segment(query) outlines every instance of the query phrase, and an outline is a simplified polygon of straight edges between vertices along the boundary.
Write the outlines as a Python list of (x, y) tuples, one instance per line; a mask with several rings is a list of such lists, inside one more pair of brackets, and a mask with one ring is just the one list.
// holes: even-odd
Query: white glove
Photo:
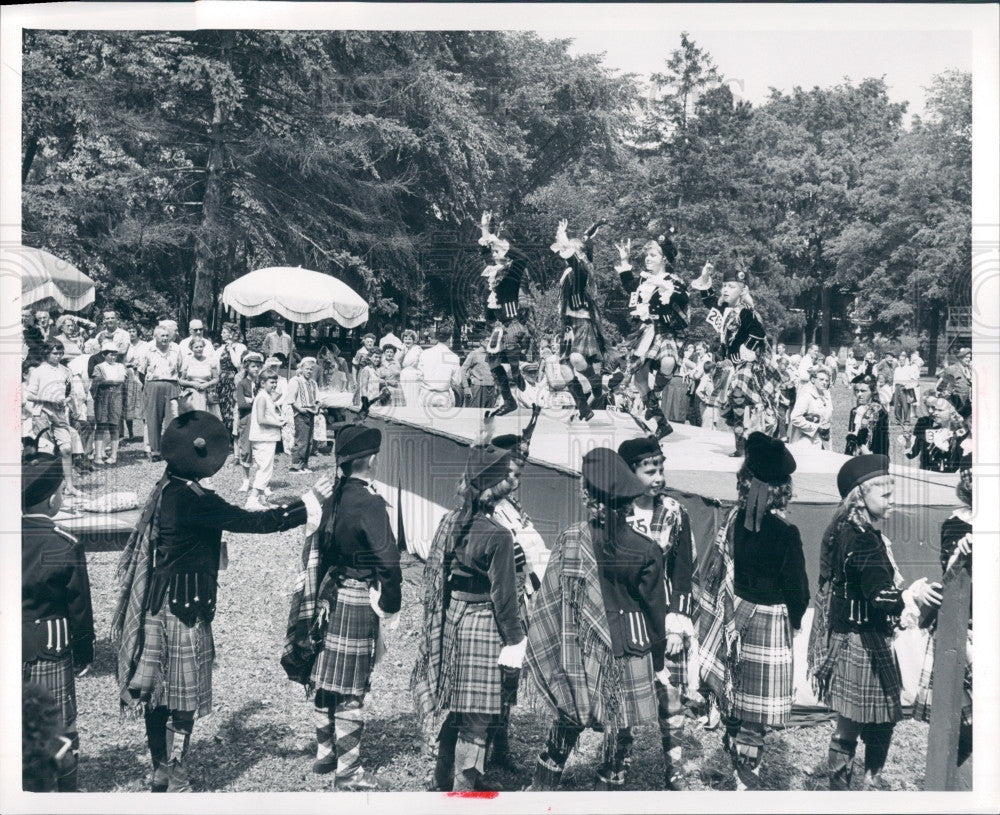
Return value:
[(915, 602), (922, 607), (935, 607), (940, 606), (942, 599), (940, 584), (930, 584), (926, 577), (916, 580), (909, 588)]
[(520, 669), (525, 655), (527, 643), (527, 638), (525, 637), (517, 645), (509, 645), (502, 647), (498, 659), (498, 664), (505, 667), (516, 669)]
[(373, 610), (382, 622), (382, 625), (389, 630), (397, 630), (399, 623), (399, 612), (389, 614), (379, 607), (379, 602), (381, 594), (379, 587), (369, 587), (369, 594), (370, 604)]
[(655, 680), (660, 684), (665, 687), (669, 685), (670, 682), (668, 669), (664, 668), (654, 674)]

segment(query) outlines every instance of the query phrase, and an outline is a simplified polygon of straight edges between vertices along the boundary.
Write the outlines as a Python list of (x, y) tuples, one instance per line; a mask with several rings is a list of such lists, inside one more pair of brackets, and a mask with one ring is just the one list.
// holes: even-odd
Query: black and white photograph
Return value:
[[(0, 364), (3, 370), (0, 769), (3, 812), (317, 811), (331, 807), (420, 812), (908, 811), (991, 812), (997, 799), (998, 657), (1000, 305), (1000, 7), (993, 4), (83, 3), (4, 7), (0, 32)], [(15, 627), (16, 552), (21, 551), (21, 646)], [(984, 543), (973, 595), (972, 527)], [(985, 639), (973, 662), (973, 614)]]

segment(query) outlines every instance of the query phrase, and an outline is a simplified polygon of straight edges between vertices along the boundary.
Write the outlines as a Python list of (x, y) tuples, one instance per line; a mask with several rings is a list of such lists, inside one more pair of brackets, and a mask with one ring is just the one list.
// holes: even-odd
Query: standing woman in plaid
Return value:
[(196, 718), (209, 715), (212, 708), (212, 672), (215, 653), (212, 625), (216, 610), (218, 573), (229, 564), (222, 531), (263, 534), (287, 530), (307, 522), (320, 523), (320, 500), (332, 493), (332, 484), (324, 477), (297, 502), (255, 513), (230, 504), (198, 482), (217, 473), (229, 455), (229, 431), (218, 418), (204, 411), (188, 411), (172, 421), (163, 435), (161, 449), (168, 466), (152, 493), (119, 562), (120, 595), (112, 623), (112, 640), (118, 644), (118, 680), (122, 706), (144, 714), (147, 740), (153, 764), (152, 792), (191, 792), (186, 759)]
[[(616, 245), (621, 261), (615, 266), (625, 291), (630, 294), (629, 305), (630, 314), (640, 325), (635, 337), (636, 345), (632, 350), (633, 380), (646, 405), (646, 418), (655, 420), (657, 437), (661, 438), (673, 431), (663, 412), (661, 401), (664, 388), (674, 372), (680, 356), (675, 334), (687, 328), (687, 310), (689, 298), (686, 284), (673, 273), (677, 250), (669, 237), (662, 235), (644, 245), (644, 271), (636, 278), (629, 260), (631, 241)], [(651, 386), (649, 380), (651, 373), (654, 381)]]
[[(561, 351), (562, 362), (570, 375), (567, 387), (574, 399), (581, 419), (587, 421), (593, 417), (595, 408), (599, 409), (604, 406), (602, 374), (601, 369), (606, 346), (600, 328), (596, 304), (587, 289), (593, 258), (592, 239), (604, 221), (597, 222), (586, 231), (583, 238), (570, 239), (567, 234), (568, 220), (559, 221), (555, 242), (549, 247), (568, 263), (561, 275), (559, 283), (561, 294), (560, 313), (565, 327)], [(592, 394), (589, 401), (583, 391), (581, 380), (587, 380)]]
[(25, 458), (21, 465), (22, 534), (22, 668), (24, 681), (41, 684), (52, 694), (59, 710), (60, 735), (70, 742), (69, 754), (57, 771), (57, 790), (71, 793), (77, 789), (77, 756), (79, 749), (75, 676), (83, 675), (93, 661), (95, 638), (89, 581), (83, 547), (75, 538), (57, 527), (52, 519), (61, 506), (62, 467), (59, 456), (35, 454)]
[(666, 598), (662, 553), (656, 543), (631, 529), (625, 515), (633, 500), (648, 490), (613, 449), (597, 448), (584, 455), (581, 469), (583, 493), (590, 519), (561, 532), (552, 551), (532, 615), (526, 666), (538, 691), (555, 715), (545, 747), (536, 764), (531, 790), (557, 790), (568, 758), (584, 728), (593, 728), (604, 732), (604, 758), (597, 774), (595, 789), (623, 790), (633, 741), (631, 726), (657, 721), (657, 701), (653, 679), (666, 686), (670, 680), (664, 665)]
[(401, 602), (402, 577), (398, 550), (383, 498), (374, 489), (375, 462), (381, 446), (381, 431), (361, 425), (346, 425), (336, 436), (336, 454), (341, 476), (318, 536), (319, 564), (318, 612), (320, 628), (325, 628), (323, 647), (312, 668), (311, 683), (316, 687), (315, 704), (317, 755), (312, 772), (319, 774), (335, 772), (335, 787), (339, 790), (369, 791), (379, 789), (377, 778), (367, 775), (361, 762), (360, 747), (364, 725), (363, 704), (370, 687), (372, 671), (377, 660), (381, 627), (396, 630)]
[(920, 606), (928, 608), (941, 605), (941, 592), (922, 578), (905, 590), (889, 542), (878, 527), (892, 508), (893, 487), (888, 456), (871, 454), (854, 457), (841, 466), (836, 483), (843, 499), (821, 543), (820, 590), (810, 644), (809, 667), (818, 698), (838, 713), (836, 729), (829, 744), (828, 763), (831, 790), (850, 790), (857, 739), (865, 741), (865, 786), (877, 788), (890, 746), (895, 723), (902, 718), (900, 696), (902, 684), (900, 670), (892, 646), (893, 631), (905, 620), (916, 623)]
[(709, 310), (705, 320), (719, 333), (722, 358), (734, 367), (720, 391), (717, 404), (723, 415), (733, 406), (729, 397), (737, 390), (749, 401), (751, 407), (749, 421), (737, 426), (735, 434), (736, 449), (730, 456), (743, 457), (746, 438), (754, 428), (772, 436), (777, 427), (777, 392), (781, 377), (773, 363), (764, 328), (749, 292), (749, 277), (745, 271), (727, 268), (723, 274), (721, 292), (716, 292), (712, 285), (712, 263), (706, 263), (700, 276), (689, 285), (700, 293), (703, 303)]
[[(708, 581), (714, 589), (706, 591), (715, 612), (705, 615), (701, 625), (709, 629), (722, 610), (721, 641), (706, 631), (705, 642), (717, 659), (708, 661), (711, 666), (722, 665), (722, 676), (716, 686), (726, 714), (723, 745), (732, 758), (737, 791), (756, 787), (764, 748), (764, 736), (767, 726), (784, 726), (791, 711), (793, 695), (792, 632), (798, 630), (809, 601), (808, 581), (799, 530), (785, 520), (785, 511), (793, 493), (791, 476), (796, 468), (795, 460), (782, 442), (757, 431), (747, 439), (745, 461), (737, 475), (738, 502), (716, 539), (716, 545), (726, 548), (718, 562), (725, 564), (721, 579)], [(708, 675), (716, 679), (720, 672), (712, 670)]]
[(521, 349), (527, 333), (518, 316), (518, 300), (528, 263), (527, 256), (490, 231), (491, 213), (484, 212), (480, 221), (481, 236), (478, 242), (484, 254), (489, 256), (492, 261), (481, 274), (487, 280), (488, 292), (485, 311), (487, 321), (495, 323), (487, 348), (490, 368), (504, 403), (493, 415), (502, 415), (515, 411), (517, 406), (511, 391), (512, 384), (523, 391), (527, 385), (520, 371)]
[(519, 612), (513, 536), (492, 517), (495, 505), (513, 490), (510, 456), (508, 451), (486, 446), (472, 450), (462, 489), (464, 500), (462, 508), (445, 516), (437, 530), (425, 573), (425, 634), (411, 684), (424, 738), (436, 740), (437, 755), (433, 789), (482, 790), (488, 728), (501, 713), (503, 693), (502, 668), (520, 669), (526, 645), (524, 626)]
[(665, 788), (671, 790), (683, 789), (682, 760), (682, 745), (685, 715), (684, 701), (690, 687), (688, 676), (688, 652), (697, 648), (692, 621), (692, 579), (694, 560), (694, 547), (688, 514), (681, 504), (664, 493), (664, 459), (657, 436), (623, 441), (618, 453), (648, 490), (633, 502), (625, 519), (635, 531), (651, 537), (663, 552), (667, 599), (665, 659), (669, 680), (667, 684), (656, 683), (659, 723), (666, 767)]

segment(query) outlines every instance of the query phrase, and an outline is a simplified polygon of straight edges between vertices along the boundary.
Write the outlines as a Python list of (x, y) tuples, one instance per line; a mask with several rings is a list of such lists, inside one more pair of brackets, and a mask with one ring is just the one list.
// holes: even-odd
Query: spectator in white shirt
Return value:
[(798, 389), (795, 404), (791, 412), (790, 420), (789, 438), (791, 445), (802, 440), (822, 449), (830, 449), (830, 434), (832, 415), (832, 402), (829, 394), (830, 374), (824, 366), (815, 366), (812, 371), (810, 381)]
[(811, 378), (811, 372), (814, 367), (820, 363), (821, 352), (818, 345), (814, 344), (809, 347), (808, 351), (801, 359), (798, 369), (797, 379), (799, 384), (804, 384), (809, 382)]
[(205, 337), (205, 330), (204, 323), (198, 319), (192, 319), (189, 323), (189, 336), (179, 342), (179, 347), (183, 355), (190, 356), (192, 353), (190, 347), (192, 340), (199, 338), (205, 341), (204, 356), (209, 359), (214, 359), (216, 355), (215, 348), (211, 341)]
[(421, 405), (438, 408), (450, 408), (455, 406), (455, 390), (461, 387), (461, 368), (458, 356), (448, 347), (447, 342), (451, 335), (451, 329), (441, 325), (437, 330), (436, 337), (437, 343), (429, 349), (425, 349), (420, 356), (417, 367), (421, 376), (419, 400)]

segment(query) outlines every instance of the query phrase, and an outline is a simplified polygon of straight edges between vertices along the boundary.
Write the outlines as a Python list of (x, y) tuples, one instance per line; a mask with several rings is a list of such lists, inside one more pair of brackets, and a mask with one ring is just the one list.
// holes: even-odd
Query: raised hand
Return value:
[(557, 237), (563, 236), (564, 238), (567, 234), (568, 226), (568, 219), (561, 219), (557, 228)]
[(631, 248), (631, 240), (630, 238), (625, 241), (620, 243), (616, 243), (615, 247), (619, 253), (620, 258), (622, 262), (627, 262), (630, 256)]
[(491, 221), (491, 211), (484, 211), (481, 217), (480, 226), (483, 232), (488, 232), (490, 227)]

